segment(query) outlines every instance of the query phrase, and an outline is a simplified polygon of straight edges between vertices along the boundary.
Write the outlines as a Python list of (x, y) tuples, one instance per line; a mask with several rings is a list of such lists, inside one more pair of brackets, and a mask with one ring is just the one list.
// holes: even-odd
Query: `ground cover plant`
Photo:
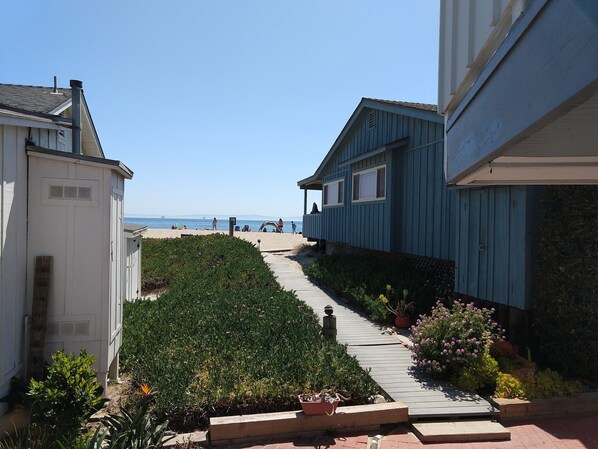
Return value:
[(350, 300), (357, 308), (365, 312), (372, 320), (383, 323), (390, 322), (392, 315), (379, 298), (380, 294), (385, 292), (386, 286), (391, 285), (398, 293), (406, 289), (409, 293), (409, 299), (414, 302), (413, 316), (429, 312), (437, 300), (448, 300), (452, 295), (452, 280), (431, 272), (415, 268), (399, 261), (390, 261), (370, 256), (334, 254), (320, 257), (304, 268), (306, 275), (323, 285), (331, 288)]
[(155, 301), (143, 301), (125, 304), (124, 333), (121, 355), (122, 366), (137, 384), (148, 384), (155, 392), (154, 412), (161, 418), (168, 418), (175, 430), (188, 430), (206, 422), (209, 416), (297, 409), (297, 395), (307, 391), (332, 388), (351, 398), (350, 403), (365, 403), (371, 395), (377, 393), (377, 386), (342, 346), (321, 336), (319, 323), (313, 311), (291, 293), (282, 291), (265, 264), (258, 250), (247, 241), (216, 234), (179, 239), (144, 240), (143, 285), (167, 286), (167, 290)]

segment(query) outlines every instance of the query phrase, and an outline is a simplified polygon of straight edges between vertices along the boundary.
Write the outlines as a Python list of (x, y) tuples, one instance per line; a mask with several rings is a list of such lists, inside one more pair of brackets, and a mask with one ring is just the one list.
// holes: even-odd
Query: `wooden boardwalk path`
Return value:
[(370, 375), (393, 400), (408, 404), (410, 419), (481, 417), (493, 415), (495, 410), (489, 403), (477, 395), (462, 392), (451, 385), (434, 381), (416, 372), (411, 357), (411, 352), (396, 337), (385, 332), (384, 328), (373, 323), (348, 307), (342, 300), (326, 293), (312, 283), (306, 278), (298, 265), (283, 256), (272, 254), (264, 254), (264, 258), (280, 284), (287, 290), (295, 291), (297, 297), (312, 307), (321, 320), (324, 315), (324, 307), (329, 304), (334, 308), (334, 314), (337, 318), (337, 340), (346, 345), (349, 353), (356, 357), (362, 367), (371, 370)]

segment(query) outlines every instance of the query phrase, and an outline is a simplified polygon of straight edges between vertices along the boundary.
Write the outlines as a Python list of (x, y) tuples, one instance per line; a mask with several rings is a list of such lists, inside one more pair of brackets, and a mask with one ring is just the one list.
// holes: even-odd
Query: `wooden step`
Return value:
[(307, 416), (301, 411), (283, 412), (210, 418), (209, 439), (212, 445), (228, 444), (265, 437), (295, 437), (310, 433), (322, 432), (327, 430), (356, 429), (364, 430), (377, 428), (381, 425), (408, 422), (408, 407), (402, 403), (393, 402), (387, 403), (356, 406), (340, 406), (334, 415), (317, 415)]
[(412, 424), (413, 432), (422, 442), (427, 443), (472, 442), (506, 440), (510, 440), (511, 436), (510, 431), (504, 427), (499, 423), (485, 420), (483, 421), (466, 421), (444, 422), (424, 422)]

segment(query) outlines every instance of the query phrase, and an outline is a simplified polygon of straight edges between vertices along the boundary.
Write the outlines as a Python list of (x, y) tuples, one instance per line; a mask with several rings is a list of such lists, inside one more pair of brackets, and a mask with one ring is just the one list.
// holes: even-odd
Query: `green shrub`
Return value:
[(539, 350), (539, 362), (555, 369), (564, 374), (592, 380), (598, 379), (598, 239), (596, 233), (598, 222), (598, 188), (594, 186), (548, 186), (544, 190), (545, 217), (539, 229), (538, 261), (535, 272), (532, 324), (534, 340)]
[[(344, 392), (354, 404), (365, 404), (371, 395), (377, 393), (377, 386), (342, 345), (322, 337), (320, 324), (312, 309), (291, 293), (281, 289), (256, 248), (248, 242), (222, 235), (144, 242), (144, 266), (147, 262), (150, 277), (167, 277), (169, 288), (155, 301), (141, 301), (124, 304), (124, 326), (121, 365), (136, 384), (148, 383), (157, 391), (153, 410), (159, 419), (168, 419), (173, 428), (183, 431), (190, 430), (206, 423), (210, 416), (292, 410), (297, 407), (297, 394), (307, 391), (331, 388)], [(166, 260), (162, 274), (155, 259)]]
[(568, 396), (581, 393), (582, 387), (580, 383), (576, 381), (567, 381), (557, 372), (550, 369), (546, 369), (537, 372), (527, 383), (524, 383), (524, 387), (527, 393), (529, 398), (539, 398), (557, 396)]
[(470, 365), (487, 351), (491, 343), (500, 338), (502, 330), (491, 318), (494, 309), (476, 308), (473, 303), (465, 304), (459, 301), (455, 301), (450, 309), (446, 307), (439, 302), (430, 315), (419, 318), (416, 325), (412, 327), (412, 335), (414, 358), (416, 365), (425, 372), (433, 376), (444, 378), (458, 377), (463, 369)]
[(80, 426), (103, 402), (101, 386), (97, 382), (96, 375), (93, 369), (94, 357), (83, 351), (78, 357), (73, 354), (65, 354), (61, 351), (53, 354), (47, 378), (41, 381), (31, 380), (28, 394), (33, 401), (32, 408), (32, 422), (48, 430), (50, 434), (67, 438), (77, 432)]
[(366, 312), (370, 316), (373, 321), (382, 322), (387, 322), (389, 317), (389, 313), (382, 302), (379, 299), (372, 295), (367, 293), (363, 287), (354, 287), (349, 292), (348, 296), (352, 301), (355, 306), (359, 309)]
[(351, 300), (359, 308), (364, 311), (375, 321), (385, 322), (389, 320), (390, 314), (382, 307), (378, 298), (380, 293), (389, 284), (395, 286), (396, 291), (409, 290), (410, 298), (415, 304), (415, 315), (429, 312), (438, 299), (445, 301), (453, 295), (453, 282), (452, 273), (440, 274), (430, 271), (416, 269), (407, 264), (396, 261), (389, 261), (374, 257), (351, 255), (334, 254), (329, 256), (321, 256), (304, 268), (305, 274), (322, 284), (332, 288)]
[(499, 373), (498, 363), (487, 351), (464, 367), (453, 380), (453, 383), (464, 390), (472, 392), (483, 390), (493, 392), (497, 382), (497, 377)]
[(106, 434), (107, 432), (101, 428), (98, 427), (95, 432), (90, 435), (83, 435), (79, 436), (73, 441), (69, 445), (62, 442), (58, 442), (59, 449), (106, 449), (107, 447), (104, 443)]
[(535, 364), (530, 360), (519, 356), (515, 353), (510, 351), (507, 344), (501, 346), (508, 349), (505, 351), (496, 350), (501, 347), (500, 344), (493, 347), (493, 352), (498, 355), (501, 355), (498, 360), (500, 368), (505, 373), (500, 373), (497, 383), (495, 394), (496, 397), (508, 398), (524, 398), (529, 399), (556, 396), (568, 396), (580, 393), (583, 389), (580, 381), (572, 381), (564, 379), (559, 373), (550, 369), (541, 370), (537, 370)]

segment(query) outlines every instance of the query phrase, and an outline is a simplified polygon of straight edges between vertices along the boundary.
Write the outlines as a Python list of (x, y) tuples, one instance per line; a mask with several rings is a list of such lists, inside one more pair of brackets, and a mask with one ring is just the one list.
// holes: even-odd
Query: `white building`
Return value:
[[(106, 385), (108, 373), (117, 376), (122, 324), (122, 303), (125, 296), (125, 276), (126, 258), (123, 222), (124, 180), (132, 178), (132, 172), (120, 162), (106, 159), (99, 140), (79, 81), (71, 81), (71, 89), (64, 89), (0, 84), (0, 212), (2, 244), (0, 250), (0, 398), (7, 396), (12, 376), (25, 376), (29, 356), (29, 329), (34, 293), (35, 261), (37, 256), (53, 256), (53, 266), (48, 297), (43, 352), (46, 361), (55, 350), (78, 352), (83, 348), (96, 356), (96, 367), (100, 383)], [(0, 415), (5, 411), (6, 403), (0, 403)]]
[(124, 234), (126, 241), (126, 288), (125, 299), (129, 301), (133, 301), (141, 297), (141, 266), (142, 244), (142, 235), (147, 230), (147, 226), (130, 223), (124, 223)]

